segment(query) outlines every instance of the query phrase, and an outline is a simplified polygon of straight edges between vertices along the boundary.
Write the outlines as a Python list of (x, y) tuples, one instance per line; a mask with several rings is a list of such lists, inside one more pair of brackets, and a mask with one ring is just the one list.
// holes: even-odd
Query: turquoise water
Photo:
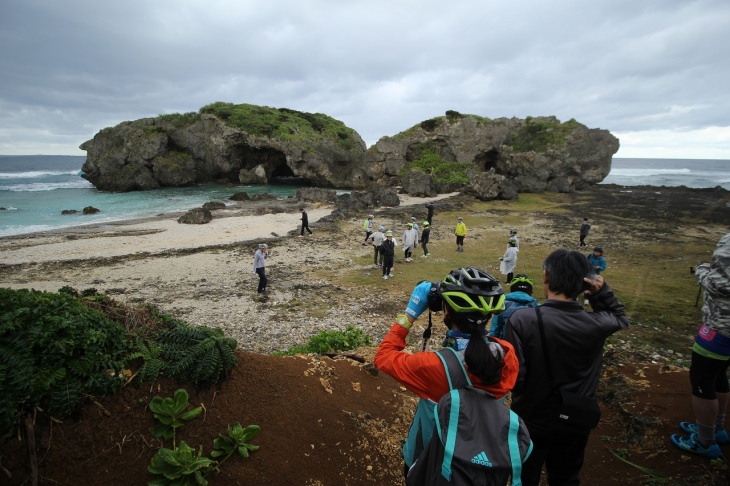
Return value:
[[(109, 193), (96, 190), (93, 185), (79, 176), (85, 157), (33, 156), (0, 156), (0, 207), (7, 208), (0, 211), (0, 237), (88, 224), (95, 225), (199, 207), (206, 202), (215, 200), (233, 204), (227, 200), (234, 193), (244, 191), (250, 195), (267, 192), (282, 199), (294, 195), (301, 186), (286, 185), (253, 186), (230, 188), (217, 184), (206, 184), (180, 188), (172, 188), (124, 193)], [(62, 210), (82, 210), (86, 205), (100, 209), (99, 213), (92, 215), (75, 214), (71, 215), (61, 215)]]
[[(226, 201), (233, 193), (243, 191), (252, 194), (268, 192), (282, 199), (294, 194), (300, 186), (282, 185), (230, 188), (217, 184), (207, 184), (184, 188), (172, 188), (126, 193), (107, 193), (96, 190), (93, 185), (79, 176), (86, 156), (0, 156), (0, 207), (7, 208), (0, 211), (0, 236), (29, 233), (85, 224), (97, 224), (190, 209), (212, 200)], [(624, 185), (677, 186), (681, 185), (697, 188), (720, 186), (730, 191), (730, 160), (668, 159), (626, 159), (614, 158), (612, 170), (603, 182)], [(72, 209), (80, 211), (87, 206), (94, 206), (102, 211), (94, 215), (61, 215), (61, 210)]]

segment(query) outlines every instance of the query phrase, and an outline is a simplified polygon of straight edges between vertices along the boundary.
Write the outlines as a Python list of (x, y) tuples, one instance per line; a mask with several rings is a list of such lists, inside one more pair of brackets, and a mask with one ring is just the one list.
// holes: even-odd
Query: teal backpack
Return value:
[(433, 401), (421, 399), (403, 451), (409, 471), (406, 480), (406, 486), (457, 485), (506, 485), (511, 476), (511, 486), (521, 486), (521, 475), (522, 465), (532, 452), (532, 443), (523, 421), (488, 392), (473, 386), (456, 351), (450, 348), (445, 348), (437, 353), (443, 363), (449, 382), (450, 392), (444, 395), (436, 405)]

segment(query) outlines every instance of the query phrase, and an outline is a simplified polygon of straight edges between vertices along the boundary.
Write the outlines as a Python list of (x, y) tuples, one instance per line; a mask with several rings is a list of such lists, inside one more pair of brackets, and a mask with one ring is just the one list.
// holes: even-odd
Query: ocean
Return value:
[[(300, 186), (286, 185), (256, 186), (229, 188), (219, 184), (206, 184), (182, 188), (172, 188), (124, 193), (109, 193), (96, 190), (92, 184), (80, 177), (80, 170), (86, 156), (64, 156), (38, 155), (34, 156), (0, 156), (0, 209), (0, 236), (5, 236), (57, 229), (71, 226), (94, 225), (190, 209), (212, 200), (225, 201), (234, 193), (243, 190), (250, 194), (268, 192), (282, 199), (294, 194)], [(642, 159), (614, 158), (611, 171), (603, 183), (630, 186), (640, 185), (661, 186), (684, 186), (698, 188), (721, 186), (730, 191), (730, 160), (666, 159)], [(99, 213), (92, 215), (74, 214), (61, 216), (61, 211), (67, 209), (81, 211), (86, 205), (100, 209)]]

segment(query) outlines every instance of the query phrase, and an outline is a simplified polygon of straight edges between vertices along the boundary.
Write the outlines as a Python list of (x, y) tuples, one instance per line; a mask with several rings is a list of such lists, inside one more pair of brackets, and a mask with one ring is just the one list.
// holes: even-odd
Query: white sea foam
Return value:
[(41, 183), (16, 184), (5, 186), (0, 186), (0, 190), (4, 190), (14, 192), (28, 192), (49, 191), (59, 189), (79, 189), (94, 188), (93, 184), (85, 180), (81, 179), (82, 180), (76, 180), (64, 182)]
[(35, 178), (51, 176), (78, 175), (82, 172), (76, 169), (75, 171), (39, 171), (17, 172), (0, 172), (0, 179), (20, 179)]
[(610, 176), (637, 177), (644, 177), (658, 175), (679, 175), (696, 174), (688, 168), (674, 169), (651, 169), (653, 168), (644, 169), (612, 168), (610, 172)]

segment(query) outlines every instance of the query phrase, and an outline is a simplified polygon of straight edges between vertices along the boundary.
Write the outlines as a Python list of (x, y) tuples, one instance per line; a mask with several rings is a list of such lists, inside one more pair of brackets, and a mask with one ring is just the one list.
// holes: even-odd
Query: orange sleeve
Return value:
[[(421, 398), (430, 399), (436, 402), (449, 391), (448, 380), (441, 359), (433, 352), (423, 352), (412, 354), (403, 351), (406, 345), (405, 339), (409, 331), (400, 325), (395, 323), (381, 343), (374, 359), (374, 364), (378, 369), (392, 377), (401, 384)], [(502, 340), (497, 340), (505, 350), (504, 364), (500, 383), (490, 386), (480, 386), (478, 378), (467, 371), (469, 377), (476, 387), (487, 390), (500, 400), (512, 388), (517, 380), (518, 362), (512, 345)]]

